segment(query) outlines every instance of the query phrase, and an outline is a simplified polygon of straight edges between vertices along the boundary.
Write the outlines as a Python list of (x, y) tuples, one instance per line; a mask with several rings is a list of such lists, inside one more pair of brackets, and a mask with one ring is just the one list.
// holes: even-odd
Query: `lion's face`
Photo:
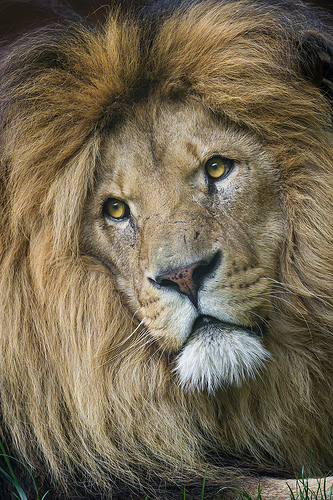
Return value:
[(270, 315), (270, 295), (276, 270), (277, 253), (282, 232), (282, 221), (277, 174), (271, 160), (253, 136), (235, 129), (207, 111), (199, 103), (184, 105), (164, 103), (137, 107), (130, 118), (125, 119), (106, 139), (100, 163), (95, 190), (90, 197), (83, 229), (85, 249), (109, 268), (136, 318), (156, 341), (161, 351), (176, 355), (176, 370), (184, 386), (213, 389), (220, 383), (237, 384), (260, 368), (269, 355), (262, 344), (262, 335)]

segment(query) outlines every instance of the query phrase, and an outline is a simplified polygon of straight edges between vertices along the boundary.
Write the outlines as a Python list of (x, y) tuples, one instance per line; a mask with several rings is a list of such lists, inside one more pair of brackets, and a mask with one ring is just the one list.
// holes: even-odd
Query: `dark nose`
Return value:
[(176, 289), (179, 293), (187, 295), (195, 306), (197, 306), (197, 294), (204, 279), (215, 270), (220, 259), (220, 254), (216, 253), (211, 259), (198, 261), (186, 267), (166, 272), (155, 277), (155, 282), (157, 283), (162, 287)]

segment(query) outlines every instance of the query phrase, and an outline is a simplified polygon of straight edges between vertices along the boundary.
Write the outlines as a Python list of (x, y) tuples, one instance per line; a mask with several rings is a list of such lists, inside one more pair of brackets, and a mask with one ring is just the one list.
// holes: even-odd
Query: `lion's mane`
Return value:
[[(230, 464), (240, 456), (259, 468), (272, 466), (292, 472), (309, 462), (308, 449), (319, 471), (327, 472), (333, 465), (332, 445), (333, 439), (333, 159), (331, 119), (331, 59), (333, 39), (329, 29), (302, 3), (235, 0), (183, 3), (172, 11), (168, 9), (125, 18), (115, 11), (103, 26), (90, 26), (82, 22), (60, 23), (26, 34), (7, 49), (1, 63), (0, 112), (1, 120), (0, 361), (1, 424), (6, 447), (36, 470), (47, 470), (57, 488), (85, 478), (85, 487), (107, 492), (118, 477), (140, 489), (140, 477), (153, 482), (202, 477), (207, 463), (211, 463), (208, 476), (225, 482), (246, 471), (246, 466), (238, 470)], [(152, 97), (159, 99), (185, 100), (190, 94), (205, 106), (255, 133), (274, 159), (280, 171), (285, 223), (285, 238), (280, 253), (274, 298), (276, 317), (267, 335), (267, 345), (272, 357), (265, 374), (239, 388), (221, 389), (215, 395), (184, 393), (176, 383), (165, 359), (145, 344), (124, 299), (116, 289), (111, 273), (100, 263), (83, 254), (80, 245), (81, 215), (87, 195), (94, 187), (95, 171), (103, 134), (130, 104)]]

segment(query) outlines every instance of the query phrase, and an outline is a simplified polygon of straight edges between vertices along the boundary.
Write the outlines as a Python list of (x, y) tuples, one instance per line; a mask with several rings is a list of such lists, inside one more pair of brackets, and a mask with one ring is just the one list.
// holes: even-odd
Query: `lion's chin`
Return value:
[(176, 359), (176, 365), (174, 370), (178, 375), (181, 386), (186, 390), (196, 390), (214, 393), (218, 387), (239, 386), (246, 380), (253, 377), (265, 367), (265, 363), (271, 356), (262, 344), (261, 338), (254, 329), (246, 328), (236, 325), (228, 324), (217, 321), (209, 321), (200, 319)]

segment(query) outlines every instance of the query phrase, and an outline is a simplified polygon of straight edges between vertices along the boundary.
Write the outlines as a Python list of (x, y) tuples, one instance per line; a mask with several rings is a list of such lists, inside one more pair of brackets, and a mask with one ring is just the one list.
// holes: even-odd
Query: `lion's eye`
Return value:
[(128, 217), (130, 212), (128, 205), (124, 202), (120, 200), (114, 198), (110, 198), (104, 203), (103, 208), (103, 213), (105, 216), (114, 220), (122, 220)]
[(218, 156), (214, 156), (208, 160), (205, 164), (205, 169), (207, 174), (210, 179), (217, 180), (226, 177), (232, 169), (234, 164), (233, 160), (226, 158)]

